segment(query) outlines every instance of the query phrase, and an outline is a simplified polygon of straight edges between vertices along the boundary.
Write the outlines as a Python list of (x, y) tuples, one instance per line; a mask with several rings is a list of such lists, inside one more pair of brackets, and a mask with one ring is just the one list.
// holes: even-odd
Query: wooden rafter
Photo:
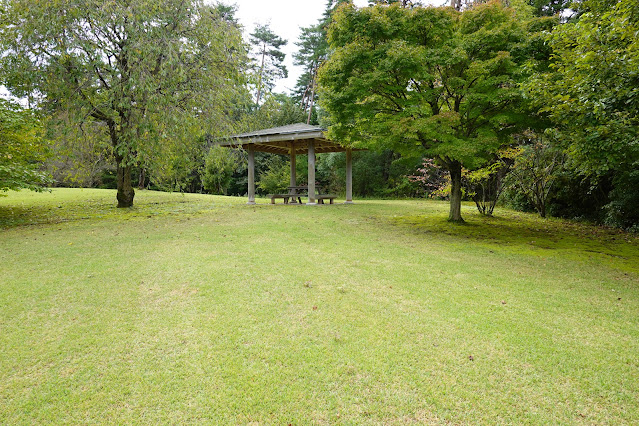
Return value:
[(295, 144), (295, 154), (306, 154), (308, 150), (309, 141), (314, 141), (315, 153), (344, 152), (348, 149), (336, 142), (330, 140), (325, 137), (325, 129), (315, 126), (298, 123), (298, 124), (263, 130), (233, 136), (224, 142), (220, 142), (219, 145), (227, 147), (241, 147), (246, 150), (251, 146), (254, 151), (265, 152), (283, 155), (291, 155), (291, 143)]

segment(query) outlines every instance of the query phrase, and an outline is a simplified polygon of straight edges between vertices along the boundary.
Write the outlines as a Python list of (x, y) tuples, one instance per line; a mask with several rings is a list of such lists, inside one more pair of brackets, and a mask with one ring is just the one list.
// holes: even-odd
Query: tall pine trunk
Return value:
[(256, 105), (260, 106), (259, 105), (259, 102), (261, 97), (262, 91), (262, 85), (264, 69), (265, 65), (266, 45), (264, 44), (262, 52), (261, 66), (260, 67), (258, 83), (256, 99)]
[(461, 215), (461, 203), (462, 193), (461, 188), (462, 168), (460, 163), (454, 160), (450, 165), (449, 170), (451, 181), (450, 206), (449, 216), (448, 221), (453, 222), (463, 222)]

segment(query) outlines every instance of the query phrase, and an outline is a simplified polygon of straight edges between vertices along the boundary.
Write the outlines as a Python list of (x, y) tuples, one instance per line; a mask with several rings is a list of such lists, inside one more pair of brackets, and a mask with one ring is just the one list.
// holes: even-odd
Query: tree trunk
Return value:
[(451, 181), (450, 208), (448, 221), (453, 222), (463, 222), (461, 215), (461, 201), (462, 195), (461, 188), (462, 168), (460, 163), (456, 161), (452, 161), (449, 170)]
[(546, 218), (546, 204), (545, 200), (539, 200), (538, 203), (538, 212), (541, 218)]
[(261, 67), (260, 67), (258, 83), (256, 99), (256, 105), (259, 106), (259, 102), (261, 97), (262, 91), (262, 84), (264, 69), (265, 63), (266, 45), (264, 44), (262, 52)]
[(122, 158), (117, 158), (117, 194), (118, 208), (132, 207), (135, 193), (132, 184), (131, 173), (132, 165), (124, 166), (123, 163)]
[(314, 72), (311, 83), (311, 96), (309, 102), (309, 108), (307, 120), (307, 124), (310, 124), (314, 103), (314, 99), (316, 86), (317, 72), (317, 68)]
[(118, 202), (117, 207), (120, 208), (132, 207), (135, 193), (132, 184), (131, 173), (132, 169), (132, 165), (125, 165), (125, 158), (118, 149), (121, 141), (117, 132), (115, 122), (111, 120), (106, 121), (108, 127), (112, 145), (116, 154), (115, 155), (117, 170), (117, 193), (116, 197)]
[(138, 180), (138, 189), (142, 190), (145, 188), (146, 172), (145, 168), (141, 166)]

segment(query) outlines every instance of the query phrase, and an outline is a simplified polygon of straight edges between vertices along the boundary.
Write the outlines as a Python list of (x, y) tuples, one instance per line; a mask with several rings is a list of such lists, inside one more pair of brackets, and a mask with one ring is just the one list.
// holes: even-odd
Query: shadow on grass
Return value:
[(108, 219), (125, 220), (146, 219), (156, 217), (176, 215), (192, 215), (207, 212), (219, 208), (217, 204), (178, 198), (162, 201), (155, 201), (139, 199), (133, 207), (121, 209), (116, 207), (116, 203), (111, 199), (95, 198), (97, 199), (86, 198), (79, 201), (64, 200), (56, 203), (46, 199), (37, 203), (20, 203), (0, 205), (0, 229), (7, 229), (24, 226), (53, 224), (91, 219)]
[(446, 220), (447, 216), (441, 213), (395, 216), (391, 221), (396, 225), (414, 232), (426, 234), (436, 237), (447, 238), (452, 242), (478, 244), (494, 249), (500, 248), (514, 250), (518, 253), (552, 257), (559, 256), (593, 261), (600, 260), (606, 264), (627, 271), (639, 273), (639, 235), (618, 230), (554, 218), (542, 219), (535, 215), (505, 210), (501, 210), (491, 217), (483, 216), (476, 212), (472, 213), (465, 212), (465, 223), (451, 223)]

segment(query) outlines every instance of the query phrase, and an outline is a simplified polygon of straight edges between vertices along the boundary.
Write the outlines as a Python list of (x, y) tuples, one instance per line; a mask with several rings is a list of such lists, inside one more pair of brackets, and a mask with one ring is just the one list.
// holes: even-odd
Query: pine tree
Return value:
[(319, 69), (323, 62), (327, 59), (329, 51), (327, 39), (327, 29), (331, 22), (332, 13), (341, 5), (349, 2), (346, 0), (328, 0), (324, 14), (317, 24), (309, 27), (302, 28), (302, 33), (300, 36), (300, 41), (295, 44), (299, 47), (299, 51), (294, 55), (295, 65), (304, 67), (305, 71), (298, 79), (293, 96), (300, 104), (307, 114), (307, 123), (310, 123), (313, 113), (313, 108), (317, 101), (317, 74)]
[(255, 103), (259, 105), (265, 91), (271, 91), (275, 85), (275, 81), (279, 78), (287, 78), (288, 72), (284, 64), (285, 54), (280, 50), (282, 46), (286, 45), (287, 41), (276, 35), (268, 25), (257, 25), (254, 31), (250, 36), (251, 43), (254, 47), (254, 52), (255, 58), (258, 63), (256, 70), (256, 99)]

